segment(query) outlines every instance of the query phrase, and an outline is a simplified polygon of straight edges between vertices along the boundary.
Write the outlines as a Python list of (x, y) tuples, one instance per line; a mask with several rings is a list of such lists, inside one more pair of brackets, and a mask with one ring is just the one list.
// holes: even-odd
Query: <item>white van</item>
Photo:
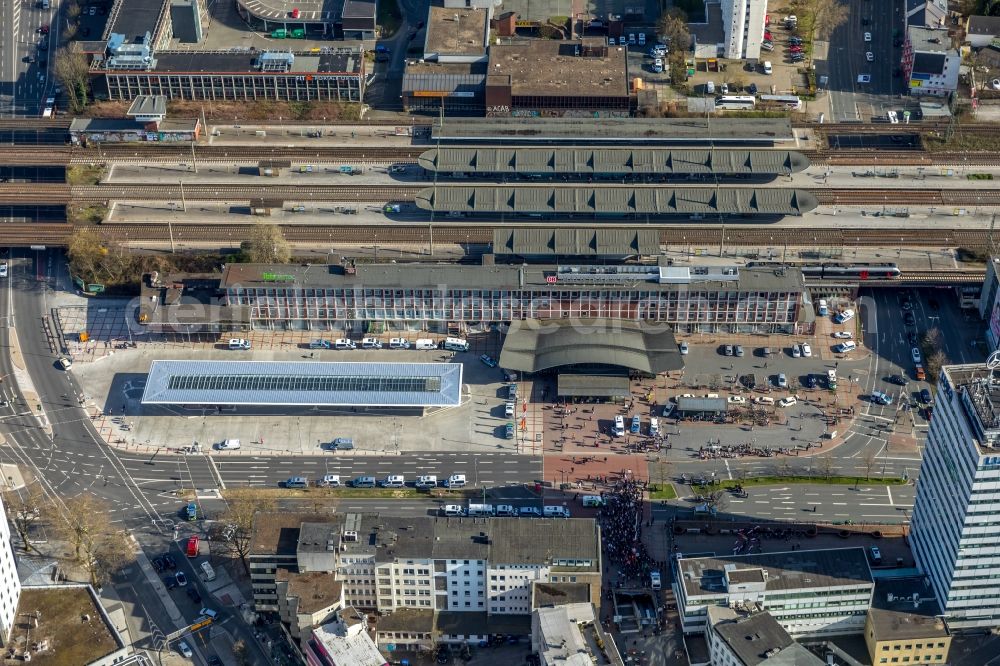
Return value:
[(781, 407), (789, 407), (797, 404), (797, 399), (792, 396), (788, 396), (779, 400), (778, 405)]
[(213, 568), (209, 562), (205, 561), (200, 564), (200, 566), (204, 580), (209, 581), (209, 582), (215, 580), (216, 576)]
[(715, 85), (713, 81), (707, 81), (705, 84), (705, 93), (710, 95), (715, 93)]
[(241, 444), (240, 439), (226, 439), (218, 444), (218, 450), (235, 450), (241, 448)]
[(603, 507), (606, 503), (603, 497), (599, 496), (590, 495), (586, 495), (582, 497), (582, 505), (585, 507)]
[(437, 486), (437, 479), (435, 475), (426, 475), (418, 477), (415, 483), (415, 487), (420, 488), (432, 488)]
[(356, 349), (356, 345), (353, 340), (347, 339), (337, 339), (334, 343), (334, 348), (338, 350), (352, 350)]
[(417, 339), (415, 342), (415, 348), (418, 350), (436, 350), (437, 346), (432, 339)]
[(382, 349), (382, 344), (377, 338), (371, 337), (365, 337), (362, 341), (362, 349)]
[(852, 340), (847, 340), (835, 346), (834, 350), (839, 353), (844, 353), (852, 351), (857, 348), (857, 344)]
[(517, 510), (511, 505), (505, 505), (501, 504), (496, 506), (496, 516), (517, 516)]
[(454, 351), (465, 352), (469, 350), (469, 344), (467, 340), (459, 338), (447, 337), (443, 344), (444, 349)]
[(650, 572), (650, 585), (651, 589), (656, 590), (660, 590), (662, 586), (661, 578), (661, 574), (657, 571)]
[(624, 417), (620, 415), (616, 415), (614, 422), (614, 436), (619, 437), (623, 437), (625, 433)]
[(317, 481), (317, 486), (322, 487), (337, 488), (341, 487), (341, 483), (339, 475), (327, 474)]
[(851, 320), (855, 317), (855, 310), (847, 309), (837, 314), (834, 318), (834, 321), (841, 324)]
[(402, 475), (395, 475), (389, 474), (381, 483), (381, 485), (386, 488), (400, 488), (405, 486), (405, 477)]
[(541, 512), (538, 507), (532, 506), (522, 506), (519, 510), (519, 515), (522, 517), (541, 517)]
[(464, 516), (464, 512), (463, 508), (459, 505), (445, 505), (442, 509), (443, 514), (448, 517)]
[(471, 517), (476, 516), (494, 516), (496, 512), (493, 506), (489, 504), (471, 504), (470, 502), (466, 514)]
[(351, 481), (350, 485), (355, 488), (374, 488), (376, 484), (375, 478), (370, 476), (360, 476)]
[(445, 483), (445, 486), (449, 488), (460, 488), (465, 487), (467, 482), (466, 475), (462, 474), (454, 474), (449, 477)]
[(248, 350), (252, 348), (251, 342), (245, 339), (229, 339), (228, 344), (228, 348), (231, 350)]
[(651, 417), (650, 421), (649, 430), (650, 435), (655, 435), (659, 433), (658, 417)]
[(755, 403), (762, 405), (774, 405), (776, 401), (772, 398), (767, 396), (762, 396), (755, 398)]
[(570, 518), (570, 512), (566, 507), (554, 505), (548, 505), (543, 507), (543, 514), (545, 517)]
[(824, 299), (820, 299), (818, 302), (818, 316), (827, 316), (829, 313), (828, 302)]
[(410, 345), (409, 341), (405, 338), (391, 338), (389, 342), (389, 349), (409, 349)]

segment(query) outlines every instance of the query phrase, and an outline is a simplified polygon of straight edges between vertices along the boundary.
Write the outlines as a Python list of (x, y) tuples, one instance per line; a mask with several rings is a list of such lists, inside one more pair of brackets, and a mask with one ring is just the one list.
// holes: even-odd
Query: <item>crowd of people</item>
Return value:
[(600, 516), (605, 555), (608, 561), (618, 569), (619, 585), (642, 584), (656, 565), (654, 561), (649, 555), (641, 539), (643, 523), (643, 496), (644, 484), (627, 473), (623, 473), (611, 486), (610, 490), (602, 493), (605, 503)]

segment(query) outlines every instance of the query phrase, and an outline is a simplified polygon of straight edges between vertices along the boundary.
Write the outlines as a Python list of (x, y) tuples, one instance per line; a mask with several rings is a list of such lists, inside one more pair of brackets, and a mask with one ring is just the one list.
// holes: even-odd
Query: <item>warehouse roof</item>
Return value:
[(810, 164), (809, 158), (798, 152), (775, 150), (723, 150), (695, 149), (590, 147), (468, 147), (448, 147), (426, 151), (419, 158), (419, 165), (429, 171), (452, 172), (484, 172), (506, 174), (665, 174), (726, 174), (749, 175), (784, 174), (804, 171)]
[(558, 216), (571, 215), (695, 215), (739, 214), (780, 215), (801, 215), (815, 209), (818, 203), (814, 195), (804, 190), (785, 188), (728, 188), (694, 187), (677, 188), (644, 186), (520, 186), (439, 186), (427, 188), (417, 193), (415, 202), (419, 208), (430, 211), (496, 215), (537, 214)]
[(626, 61), (626, 48), (622, 46), (609, 47), (600, 40), (585, 40), (581, 42), (570, 42), (554, 40), (531, 40), (493, 45), (489, 51), (489, 77), (486, 85), (510, 85), (512, 96), (563, 97), (629, 97)]
[(659, 142), (707, 145), (711, 142), (722, 143), (730, 142), (741, 143), (770, 144), (777, 141), (791, 141), (795, 139), (789, 118), (750, 119), (732, 118), (569, 118), (491, 118), (478, 119), (470, 118), (449, 118), (432, 129), (432, 138), (444, 140), (480, 140), (490, 143), (507, 140), (522, 142), (538, 141), (607, 142)]
[(563, 290), (580, 291), (582, 283), (590, 290), (608, 289), (621, 290), (781, 291), (800, 292), (805, 290), (801, 269), (793, 268), (718, 266), (678, 266), (666, 267), (632, 264), (607, 264), (599, 266), (550, 265), (475, 265), (420, 263), (416, 264), (372, 264), (313, 266), (250, 264), (228, 264), (221, 280), (222, 288), (264, 289), (278, 291), (323, 288), (359, 290), (382, 288), (434, 290), (442, 294), (452, 288), (504, 290), (544, 289), (556, 292)]
[(462, 365), (438, 363), (355, 363), (158, 360), (152, 362), (142, 399), (142, 404), (185, 404), (285, 406), (340, 405), (386, 407), (458, 406), (461, 397)]
[(533, 373), (552, 368), (576, 365), (609, 365), (623, 367), (653, 375), (684, 368), (673, 332), (667, 327), (620, 320), (610, 321), (603, 325), (584, 325), (580, 322), (568, 322), (560, 320), (530, 320), (522, 322), (514, 322), (504, 340), (498, 364), (505, 369)]
[(451, 8), (432, 5), (429, 9), (426, 30), (426, 37), (424, 50), (425, 56), (454, 55), (485, 56), (489, 21), (489, 11), (478, 8)]
[(148, 32), (154, 38), (158, 27), (165, 0), (118, 0), (113, 8), (108, 21), (107, 36), (113, 33), (125, 35), (125, 43), (137, 42)]
[(494, 229), (492, 251), (498, 255), (605, 256), (650, 255), (658, 254), (660, 250), (660, 232), (652, 229), (596, 229), (574, 228), (521, 228), (499, 227)]

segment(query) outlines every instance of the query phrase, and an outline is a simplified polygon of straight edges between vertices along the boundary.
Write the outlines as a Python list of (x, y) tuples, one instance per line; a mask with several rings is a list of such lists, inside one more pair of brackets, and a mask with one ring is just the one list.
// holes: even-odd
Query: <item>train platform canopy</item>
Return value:
[(427, 171), (445, 173), (489, 173), (519, 175), (525, 174), (642, 175), (702, 174), (753, 175), (787, 174), (804, 171), (810, 164), (809, 158), (799, 152), (779, 150), (732, 150), (604, 147), (598, 148), (574, 147), (447, 147), (425, 151), (419, 158), (419, 165)]
[(607, 375), (559, 373), (557, 380), (557, 396), (562, 397), (597, 397), (614, 400), (622, 400), (628, 398), (631, 394), (631, 383), (627, 374)]
[(142, 405), (188, 405), (285, 407), (314, 406), (389, 407), (447, 407), (460, 405), (463, 364), (431, 363), (289, 362), (157, 360), (151, 364), (142, 398)]
[(780, 188), (710, 188), (534, 186), (438, 186), (421, 190), (416, 196), (416, 205), (423, 210), (446, 213), (510, 215), (537, 215), (554, 216), (577, 215), (603, 216), (732, 215), (801, 215), (815, 209), (818, 203), (814, 195), (804, 190)]
[(769, 145), (778, 142), (795, 141), (790, 120), (786, 118), (753, 119), (721, 118), (708, 120), (704, 118), (667, 118), (663, 119), (641, 118), (505, 118), (491, 117), (482, 119), (464, 118), (449, 119), (442, 125), (434, 125), (431, 137), (436, 140), (478, 140), (488, 143), (507, 141), (525, 142), (542, 141), (661, 143), (691, 143), (701, 145), (713, 143)]
[(683, 362), (672, 330), (665, 326), (624, 320), (596, 320), (592, 323), (572, 322), (560, 320), (527, 320), (513, 323), (505, 338), (498, 364), (506, 370), (534, 373), (557, 368), (566, 369), (573, 367), (592, 369), (597, 366), (624, 368), (649, 375), (683, 369)]
[(495, 255), (542, 256), (607, 256), (622, 257), (634, 255), (658, 255), (660, 251), (659, 231), (650, 229), (596, 229), (522, 228), (500, 227), (494, 230), (492, 250)]

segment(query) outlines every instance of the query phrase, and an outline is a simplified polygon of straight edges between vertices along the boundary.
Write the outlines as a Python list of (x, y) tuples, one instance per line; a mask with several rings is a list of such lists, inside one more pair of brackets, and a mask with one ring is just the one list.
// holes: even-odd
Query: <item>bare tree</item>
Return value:
[(929, 380), (933, 382), (937, 379), (944, 365), (949, 364), (949, 359), (943, 350), (938, 349), (929, 355), (926, 361), (926, 369)]
[(40, 554), (38, 549), (32, 542), (32, 531), (35, 526), (48, 521), (53, 516), (52, 505), (39, 483), (32, 483), (21, 489), (10, 491), (4, 494), (3, 501), (12, 525), (23, 543), (26, 553), (33, 551)]
[(248, 239), (241, 244), (241, 249), (244, 259), (251, 263), (287, 263), (291, 258), (291, 251), (288, 243), (278, 225), (259, 221), (251, 230)]
[(70, 46), (58, 50), (53, 61), (53, 71), (55, 75), (62, 83), (70, 101), (71, 110), (75, 112), (81, 111), (88, 105), (89, 85), (89, 65), (87, 57), (80, 49), (79, 42), (71, 42)]
[(111, 574), (134, 559), (134, 548), (131, 537), (127, 531), (112, 527), (110, 519), (110, 507), (105, 501), (90, 494), (83, 494), (64, 501), (64, 510), (59, 514), (60, 518), (54, 525), (61, 536), (74, 547), (74, 560), (88, 572), (91, 584), (98, 586), (107, 581)]
[(804, 34), (825, 40), (834, 30), (845, 22), (849, 15), (849, 6), (836, 0), (800, 0), (800, 25)]
[(728, 498), (725, 491), (719, 490), (715, 490), (703, 496), (705, 505), (712, 511), (716, 513), (723, 511), (726, 507)]
[(877, 461), (878, 451), (875, 449), (866, 449), (862, 457), (866, 472), (866, 481), (870, 479), (872, 470)]
[(252, 490), (231, 491), (227, 498), (227, 509), (218, 517), (212, 537), (213, 541), (234, 556), (240, 559), (247, 574), (249, 574), (249, 566), (247, 560), (252, 544), (254, 521), (258, 513), (265, 513), (273, 510), (275, 505), (274, 500), (268, 497), (264, 497)]
[(830, 455), (824, 455), (818, 459), (818, 463), (819, 469), (824, 478), (829, 479), (832, 475), (836, 463)]
[(668, 461), (661, 458), (654, 463), (653, 470), (655, 474), (656, 486), (655, 491), (662, 491), (665, 485), (669, 482), (671, 470), (671, 463)]
[(941, 349), (943, 344), (943, 337), (942, 333), (938, 327), (932, 327), (926, 331), (921, 340), (921, 344), (928, 355), (934, 351)]
[(232, 651), (238, 665), (241, 666), (248, 666), (251, 662), (246, 643), (243, 639), (239, 639), (232, 644)]

